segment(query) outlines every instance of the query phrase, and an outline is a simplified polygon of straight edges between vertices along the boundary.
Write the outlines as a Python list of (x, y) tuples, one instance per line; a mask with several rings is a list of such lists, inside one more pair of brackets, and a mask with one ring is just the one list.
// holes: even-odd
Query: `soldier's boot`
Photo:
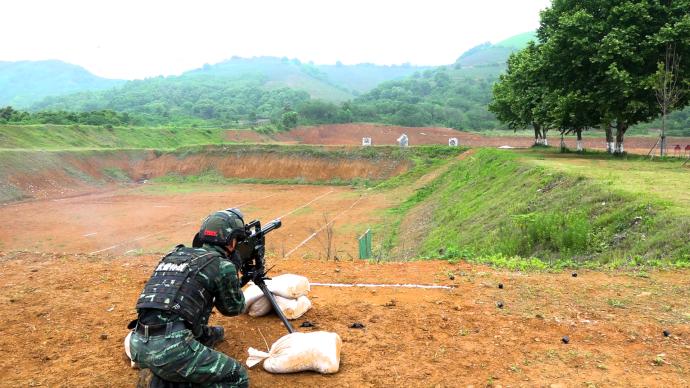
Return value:
[(139, 379), (137, 383), (137, 388), (192, 388), (194, 384), (190, 383), (172, 382), (165, 380), (154, 374), (149, 368), (140, 370)]
[(153, 373), (150, 369), (147, 368), (145, 369), (140, 370), (136, 388), (149, 388), (151, 387), (151, 383), (155, 375)]
[(208, 347), (212, 348), (224, 339), (224, 328), (221, 326), (204, 326), (202, 335), (198, 339), (199, 342)]

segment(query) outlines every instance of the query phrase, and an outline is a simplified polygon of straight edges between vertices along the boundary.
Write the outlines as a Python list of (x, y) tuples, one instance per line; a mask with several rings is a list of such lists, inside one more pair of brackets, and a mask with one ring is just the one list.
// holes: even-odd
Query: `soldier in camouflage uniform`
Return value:
[(224, 328), (206, 326), (214, 305), (222, 315), (233, 316), (240, 314), (245, 306), (244, 297), (240, 287), (248, 281), (237, 276), (242, 262), (235, 250), (237, 242), (242, 238), (245, 230), (242, 214), (237, 208), (213, 213), (205, 219), (195, 242), (203, 244), (200, 248), (189, 248), (179, 245), (162, 259), (144, 288), (137, 302), (138, 317), (130, 343), (131, 358), (143, 369), (148, 367), (154, 376), (149, 375), (150, 385), (158, 387), (248, 387), (248, 373), (241, 364), (226, 355), (210, 348), (224, 338)]

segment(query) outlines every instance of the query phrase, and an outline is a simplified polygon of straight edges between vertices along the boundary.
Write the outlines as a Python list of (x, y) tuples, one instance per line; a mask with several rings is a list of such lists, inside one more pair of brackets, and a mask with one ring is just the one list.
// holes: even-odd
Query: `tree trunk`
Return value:
[(566, 145), (564, 139), (564, 131), (561, 131), (560, 146), (561, 153), (566, 151)]
[(547, 137), (548, 127), (547, 129), (543, 129), (542, 134), (543, 132), (543, 143), (541, 143), (545, 146), (548, 146), (548, 141)]
[(534, 144), (537, 145), (541, 144), (541, 140), (542, 136), (541, 127), (538, 123), (534, 123), (531, 125), (533, 125), (535, 136), (535, 140)]
[(617, 121), (616, 128), (616, 140), (614, 153), (620, 155), (624, 154), (624, 148), (623, 143), (624, 139), (624, 135), (628, 128), (627, 122)]
[(605, 126), (607, 152), (612, 153), (614, 153), (614, 144), (612, 128), (610, 124), (611, 123), (606, 123)]
[(582, 152), (583, 151), (582, 138), (582, 129), (578, 129), (576, 130), (577, 140), (577, 150), (578, 152)]
[(664, 156), (667, 155), (666, 148), (666, 138), (665, 134), (666, 122), (666, 111), (665, 106), (662, 113), (662, 127), (661, 131), (660, 152), (660, 156)]

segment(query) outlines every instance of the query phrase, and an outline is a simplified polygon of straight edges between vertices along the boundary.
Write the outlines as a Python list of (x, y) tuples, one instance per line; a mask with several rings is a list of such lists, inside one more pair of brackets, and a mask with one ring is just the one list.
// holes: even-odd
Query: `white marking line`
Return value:
[(323, 230), (331, 224), (338, 218), (346, 212), (350, 210), (366, 196), (361, 196), (346, 209), (337, 215), (327, 223), (320, 228), (320, 229), (313, 233), (286, 254), (285, 255), (286, 258), (296, 250), (305, 244), (317, 235)]
[(400, 288), (411, 288), (434, 289), (451, 289), (454, 288), (449, 286), (435, 285), (429, 285), (407, 284), (369, 284), (359, 283), (353, 284), (331, 283), (314, 283), (310, 282), (310, 286), (340, 287), (377, 287)]
[(281, 219), (289, 215), (294, 213), (299, 210), (324, 197), (334, 192), (334, 190), (331, 190), (317, 197), (303, 205), (281, 216), (280, 216), (276, 218)]
[(167, 208), (171, 206), (169, 205), (155, 205), (152, 207), (157, 208)]
[[(166, 232), (165, 230), (156, 232), (143, 236), (114, 245), (103, 249), (91, 252), (90, 254), (95, 254), (110, 250), (126, 244), (128, 243), (135, 242), (157, 235)], [(238, 205), (233, 206), (235, 207), (240, 207), (253, 202), (271, 197), (277, 195), (277, 193), (276, 193), (260, 198), (254, 199)], [(185, 226), (195, 223), (195, 221), (190, 221), (182, 225)]]
[(84, 234), (83, 237), (89, 237), (97, 234), (97, 232), (93, 232), (93, 233)]

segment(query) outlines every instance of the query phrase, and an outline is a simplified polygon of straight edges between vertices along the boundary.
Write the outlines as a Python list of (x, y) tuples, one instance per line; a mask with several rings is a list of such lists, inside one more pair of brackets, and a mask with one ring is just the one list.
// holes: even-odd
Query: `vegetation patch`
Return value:
[[(690, 234), (690, 223), (686, 214), (680, 214), (675, 204), (650, 192), (643, 193), (611, 187), (605, 180), (563, 171), (534, 162), (542, 157), (547, 161), (550, 155), (482, 149), (467, 159), (455, 163), (448, 171), (417, 191), (390, 212), (400, 220), (414, 207), (428, 201), (435, 204), (429, 232), (419, 244), (418, 256), (422, 258), (462, 259), (516, 269), (554, 269), (568, 267), (672, 266), (681, 267), (690, 265), (690, 248), (686, 243)], [(381, 242), (384, 252), (400, 243), (394, 235)]]

